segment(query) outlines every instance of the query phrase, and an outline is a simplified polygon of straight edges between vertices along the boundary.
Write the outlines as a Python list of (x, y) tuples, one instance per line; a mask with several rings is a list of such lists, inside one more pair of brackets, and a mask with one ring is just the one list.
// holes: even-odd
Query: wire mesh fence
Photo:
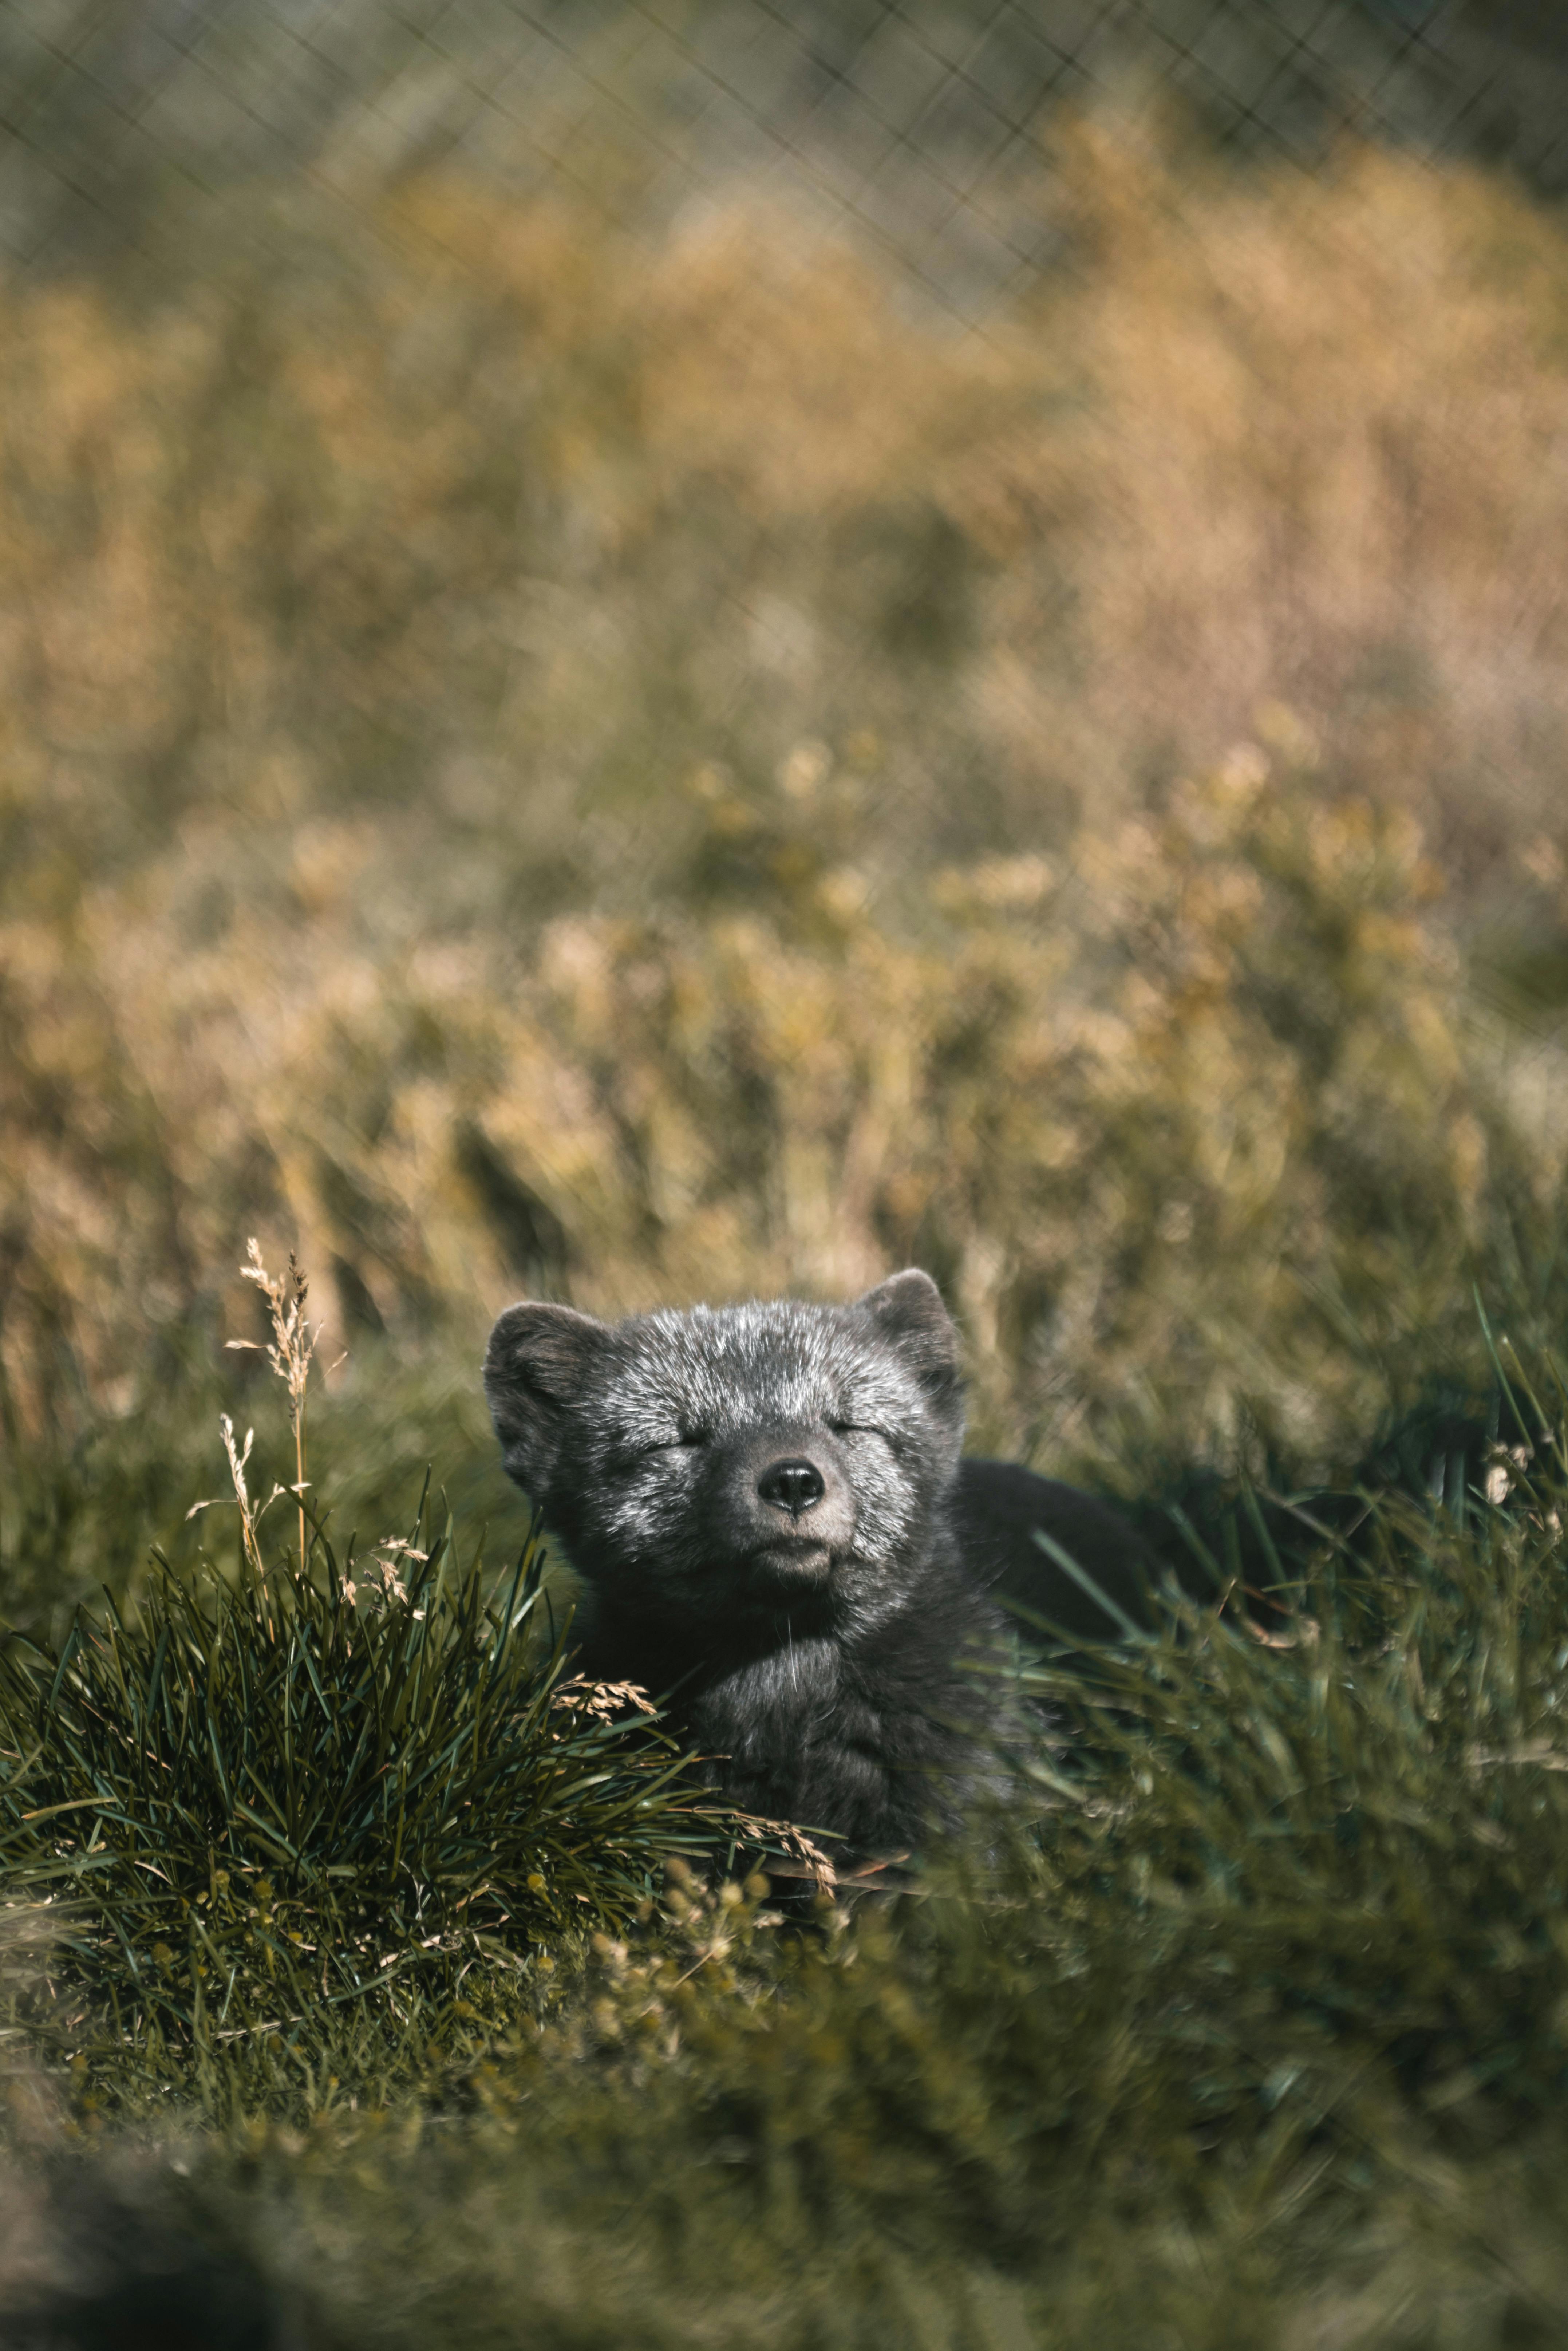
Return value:
[[(921, 285), (972, 316), (1041, 258), (1013, 221), (1009, 183), (1037, 156), (1053, 110), (1107, 95), (1176, 96), (1217, 141), (1316, 166), (1345, 131), (1391, 140), (1427, 155), (1506, 157), (1533, 185), (1554, 190), (1568, 177), (1568, 31), (1543, 0), (806, 0), (628, 1), (535, 0), (10, 0), (0, 15), (0, 247), (25, 266), (57, 268), (83, 252), (178, 235), (192, 208), (218, 204), (244, 180), (300, 169), (351, 204), (376, 180), (443, 162), (522, 189), (588, 186), (624, 214), (656, 220), (695, 193), (759, 172), (866, 232)], [(605, 183), (605, 154), (618, 157), (612, 194)]]

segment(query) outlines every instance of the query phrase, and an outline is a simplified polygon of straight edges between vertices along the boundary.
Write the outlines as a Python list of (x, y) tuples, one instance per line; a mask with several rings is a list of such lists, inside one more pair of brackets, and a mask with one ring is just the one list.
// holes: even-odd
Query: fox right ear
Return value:
[(960, 1337), (935, 1281), (920, 1268), (908, 1268), (863, 1293), (855, 1302), (853, 1311), (870, 1319), (883, 1336), (891, 1341), (919, 1375), (925, 1391), (957, 1438), (962, 1431), (964, 1414)]
[(854, 1302), (858, 1311), (870, 1316), (886, 1335), (908, 1351), (928, 1378), (956, 1378), (959, 1371), (960, 1349), (958, 1332), (932, 1278), (921, 1269), (911, 1267), (866, 1291)]
[(565, 1430), (591, 1368), (607, 1334), (607, 1325), (563, 1305), (523, 1301), (507, 1309), (497, 1321), (488, 1342), (483, 1373), (484, 1387), (508, 1474), (538, 1505), (550, 1486)]

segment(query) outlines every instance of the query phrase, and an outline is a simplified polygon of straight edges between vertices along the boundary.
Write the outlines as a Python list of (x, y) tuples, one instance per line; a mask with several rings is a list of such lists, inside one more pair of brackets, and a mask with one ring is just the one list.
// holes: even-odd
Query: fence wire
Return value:
[(654, 221), (695, 193), (759, 172), (868, 234), (913, 281), (972, 319), (1049, 258), (1019, 226), (1008, 184), (1047, 136), (1053, 113), (1110, 94), (1134, 104), (1174, 97), (1219, 145), (1286, 157), (1311, 172), (1347, 131), (1439, 157), (1505, 158), (1532, 186), (1553, 193), (1568, 183), (1568, 18), (1548, 0), (619, 0), (610, 6), (587, 0), (13, 0), (0, 10), (0, 253), (34, 270), (181, 239), (246, 182), (302, 171), (349, 203), (378, 181), (442, 162), (518, 188), (603, 186), (605, 152), (617, 155), (613, 201), (628, 215)]

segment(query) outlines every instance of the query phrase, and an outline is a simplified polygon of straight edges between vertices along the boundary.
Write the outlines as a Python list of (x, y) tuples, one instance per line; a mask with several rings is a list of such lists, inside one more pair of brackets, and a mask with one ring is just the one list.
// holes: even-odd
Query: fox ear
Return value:
[(870, 1318), (882, 1334), (891, 1341), (916, 1371), (935, 1400), (962, 1419), (960, 1335), (934, 1280), (921, 1270), (911, 1267), (865, 1292), (855, 1303), (855, 1310)]
[(483, 1371), (484, 1386), (507, 1473), (538, 1505), (549, 1488), (568, 1424), (607, 1333), (607, 1326), (591, 1317), (560, 1305), (523, 1301), (507, 1309), (497, 1321), (489, 1339)]

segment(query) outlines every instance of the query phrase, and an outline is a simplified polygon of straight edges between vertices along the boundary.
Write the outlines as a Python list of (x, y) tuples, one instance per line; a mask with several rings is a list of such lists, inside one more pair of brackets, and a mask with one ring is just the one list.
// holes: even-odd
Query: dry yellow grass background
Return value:
[[(434, 177), (379, 198), (352, 235), (271, 194), (270, 262), (204, 260), (181, 284), (15, 283), (0, 292), (0, 1354), (11, 1434), (31, 1442), (137, 1400), (155, 1332), (249, 1328), (232, 1269), (253, 1228), (335, 1279), (340, 1335), (467, 1351), (505, 1298), (544, 1286), (600, 1310), (788, 1286), (832, 1295), (917, 1256), (944, 1279), (972, 1334), (982, 1430), (1047, 1452), (1133, 1422), (1223, 1436), (1242, 1411), (1310, 1446), (1361, 1414), (1410, 1331), (1443, 1327), (1554, 1212), (1567, 1102), (1551, 977), (1568, 930), (1563, 780), (1568, 701), (1568, 236), (1488, 175), (1350, 149), (1315, 183), (1281, 168), (1226, 174), (1180, 144), (1087, 121), (1062, 127), (1037, 204), (1060, 262), (967, 337), (852, 249), (740, 186), (650, 242), (609, 230), (591, 204), (522, 204)], [(1533, 989), (1528, 1023), (1499, 1008), (1498, 967)]]

